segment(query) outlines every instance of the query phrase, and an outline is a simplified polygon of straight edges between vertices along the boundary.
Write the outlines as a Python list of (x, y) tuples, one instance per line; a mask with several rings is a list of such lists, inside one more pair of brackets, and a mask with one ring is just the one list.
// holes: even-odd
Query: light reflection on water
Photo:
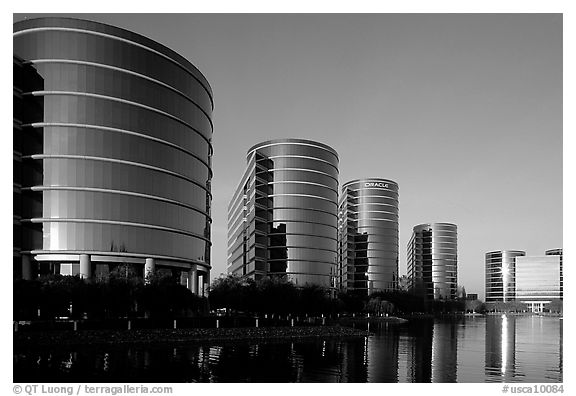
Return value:
[(562, 382), (562, 321), (557, 318), (533, 316), (490, 316), (462, 318), (448, 321), (438, 320), (419, 320), (400, 325), (385, 323), (369, 325), (373, 334), (368, 337), (340, 340), (334, 339), (265, 343), (226, 343), (219, 345), (159, 345), (142, 347), (114, 346), (46, 349), (14, 352), (14, 382), (381, 382)]

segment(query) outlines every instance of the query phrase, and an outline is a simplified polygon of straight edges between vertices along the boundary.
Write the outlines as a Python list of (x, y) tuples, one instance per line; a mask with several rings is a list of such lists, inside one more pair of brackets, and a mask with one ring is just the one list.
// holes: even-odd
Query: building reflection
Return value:
[(369, 382), (386, 383), (393, 383), (398, 382), (399, 368), (399, 330), (397, 325), (391, 325), (387, 323), (378, 323), (376, 331), (384, 336), (367, 338), (366, 352), (368, 361), (368, 378)]
[[(354, 382), (358, 383), (415, 382), (425, 383), (436, 382), (563, 382), (563, 332), (561, 319), (535, 316), (489, 316), (476, 320), (442, 322), (429, 320), (416, 320), (400, 325), (370, 323), (370, 336), (350, 339), (298, 340), (291, 342), (229, 342), (219, 345), (193, 345), (189, 344), (132, 346), (72, 346), (68, 347), (15, 351), (13, 363), (15, 382), (218, 382)], [(484, 362), (480, 351), (485, 346)], [(514, 352), (517, 344), (519, 353)]]
[(426, 383), (431, 382), (432, 376), (432, 344), (434, 328), (434, 321), (420, 321), (410, 325), (409, 332), (408, 344), (406, 345), (408, 362), (408, 373), (406, 381), (411, 382)]
[(349, 382), (364, 383), (368, 381), (368, 369), (366, 355), (366, 339), (355, 339), (341, 344), (342, 352), (341, 370), (342, 378), (342, 382)]
[(439, 322), (434, 324), (434, 329), (432, 339), (432, 382), (437, 383), (448, 383), (457, 382), (457, 361), (458, 339), (458, 331), (459, 327), (452, 322)]
[(564, 381), (563, 380), (563, 329), (562, 322), (559, 327), (559, 362), (558, 371), (560, 374), (560, 382)]
[(515, 366), (516, 325), (516, 317), (503, 315), (500, 317), (490, 317), (486, 319), (485, 354), (485, 373), (487, 377), (499, 377), (505, 382), (509, 381), (514, 375), (516, 369)]

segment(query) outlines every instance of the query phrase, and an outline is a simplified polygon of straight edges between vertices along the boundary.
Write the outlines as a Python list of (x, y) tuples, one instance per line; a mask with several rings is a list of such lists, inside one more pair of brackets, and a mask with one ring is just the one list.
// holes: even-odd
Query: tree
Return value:
[(365, 307), (366, 311), (377, 315), (386, 314), (392, 314), (395, 310), (394, 304), (378, 296), (369, 299)]
[(328, 295), (327, 290), (317, 285), (307, 284), (299, 290), (298, 298), (300, 307), (299, 312), (311, 314), (319, 314), (331, 311), (332, 306), (331, 299)]
[(255, 304), (254, 297), (256, 293), (256, 286), (255, 281), (249, 278), (243, 278), (234, 275), (230, 275), (215, 279), (210, 287), (209, 298), (211, 308), (222, 308), (240, 311), (249, 310), (253, 309)]
[(37, 280), (25, 280), (22, 279), (13, 281), (13, 310), (14, 320), (29, 320), (37, 317), (37, 313), (41, 299), (41, 283)]
[(483, 304), (480, 300), (476, 299), (477, 300), (465, 300), (465, 311), (468, 312), (481, 312), (482, 308), (483, 308)]
[(147, 316), (158, 318), (172, 318), (178, 316), (182, 316), (189, 312), (197, 312), (203, 309), (203, 299), (195, 295), (187, 288), (179, 283), (177, 279), (171, 275), (161, 273), (157, 271), (147, 276), (147, 283), (138, 287), (136, 297), (140, 309), (145, 311)]

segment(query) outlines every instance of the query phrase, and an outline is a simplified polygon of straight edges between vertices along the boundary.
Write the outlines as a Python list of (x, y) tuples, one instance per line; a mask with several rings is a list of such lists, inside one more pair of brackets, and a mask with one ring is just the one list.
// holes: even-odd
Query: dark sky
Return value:
[[(354, 178), (379, 177), (395, 180), (400, 186), (400, 274), (406, 273), (406, 246), (414, 225), (429, 222), (453, 222), (459, 226), (459, 282), (470, 293), (484, 294), (484, 252), (499, 249), (525, 249), (529, 255), (543, 255), (545, 250), (562, 246), (562, 14), (67, 14), (123, 27), (158, 41), (183, 55), (199, 68), (214, 88), (215, 108), (212, 252), (213, 278), (226, 270), (226, 208), (245, 166), (246, 149), (263, 140), (288, 137), (312, 139), (331, 145), (340, 155), (340, 184)], [(15, 15), (16, 21), (34, 14)]]

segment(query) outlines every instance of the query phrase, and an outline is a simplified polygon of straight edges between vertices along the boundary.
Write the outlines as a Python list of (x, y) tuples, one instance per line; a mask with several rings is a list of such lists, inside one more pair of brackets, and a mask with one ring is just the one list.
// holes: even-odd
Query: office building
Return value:
[(298, 286), (313, 284), (329, 288), (335, 288), (337, 249), (337, 205), (338, 183), (338, 156), (335, 150), (321, 143), (299, 139), (283, 139), (263, 142), (248, 149), (246, 169), (229, 205), (228, 214), (228, 273), (257, 279), (267, 276), (284, 276)]
[(408, 244), (408, 268), (409, 290), (416, 294), (424, 297), (426, 301), (438, 301), (453, 300), (457, 298), (457, 264), (458, 260), (457, 249), (457, 225), (449, 223), (429, 223), (415, 226), (410, 240)]
[(560, 248), (553, 251), (547, 251), (545, 256), (528, 256), (516, 258), (516, 269), (515, 273), (516, 277), (515, 287), (516, 295), (516, 301), (526, 304), (529, 310), (535, 312), (540, 312), (549, 307), (552, 302), (563, 300), (562, 254)]
[(351, 181), (343, 185), (339, 202), (339, 257), (338, 276), (341, 290), (351, 293), (367, 295), (377, 291), (389, 291), (396, 290), (398, 286), (398, 244), (399, 240), (398, 221), (398, 184), (392, 180), (374, 178)]
[(516, 259), (526, 255), (525, 251), (515, 250), (498, 250), (485, 253), (485, 299), (487, 303), (494, 302), (510, 302), (515, 300), (516, 266)]
[(14, 24), (13, 48), (20, 64), (39, 77), (21, 85), (18, 94), (18, 123), (15, 112), (14, 131), (21, 143), (21, 150), (13, 149), (21, 161), (20, 175), (14, 175), (15, 185), (19, 181), (20, 229), (15, 231), (15, 240), (21, 239), (14, 276), (28, 278), (47, 273), (76, 274), (86, 278), (105, 276), (120, 265), (131, 265), (144, 276), (154, 270), (169, 271), (182, 277), (193, 291), (198, 292), (209, 280), (210, 258), (212, 123), (213, 97), (208, 81), (188, 60), (160, 44), (140, 35), (115, 27), (89, 21), (67, 18), (42, 18), (25, 20)]
[[(22, 244), (30, 244), (30, 240), (22, 241), (23, 233), (28, 239), (34, 235), (31, 229), (32, 224), (23, 223), (27, 232), (23, 232), (22, 219), (24, 215), (29, 217), (31, 208), (35, 205), (23, 205), (22, 198), (22, 190), (23, 176), (27, 179), (32, 169), (23, 166), (22, 158), (23, 148), (42, 144), (42, 136), (33, 130), (26, 134), (22, 132), (22, 126), (27, 113), (43, 113), (43, 101), (37, 97), (29, 95), (24, 96), (23, 93), (32, 90), (43, 90), (43, 79), (30, 64), (26, 64), (21, 58), (13, 55), (13, 273), (22, 276)], [(26, 272), (25, 277), (30, 278), (31, 274)]]

